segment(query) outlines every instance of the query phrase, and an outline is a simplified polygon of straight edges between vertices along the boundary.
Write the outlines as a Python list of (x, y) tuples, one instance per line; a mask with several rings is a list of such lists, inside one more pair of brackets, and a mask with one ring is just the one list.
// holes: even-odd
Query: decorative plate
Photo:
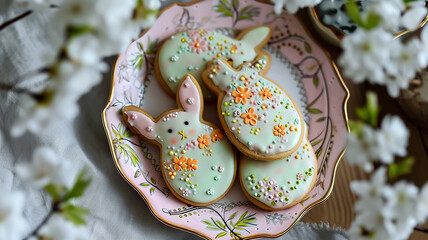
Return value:
[[(340, 45), (342, 38), (348, 34), (352, 33), (358, 27), (348, 16), (345, 9), (345, 4), (348, 0), (322, 0), (320, 4), (310, 9), (310, 15), (313, 23), (318, 31), (330, 42), (335, 45)], [(358, 4), (359, 8), (363, 10), (368, 8), (374, 1), (366, 0), (357, 0), (356, 3)], [(395, 32), (395, 37), (399, 37), (403, 35), (417, 29), (407, 30), (403, 29), (396, 33)], [(428, 21), (428, 15), (419, 25), (416, 29), (420, 28)]]
[[(204, 238), (213, 239), (276, 237), (285, 233), (310, 209), (325, 200), (332, 191), (336, 169), (345, 148), (345, 136), (348, 130), (346, 107), (349, 94), (331, 58), (313, 39), (306, 31), (301, 22), (294, 16), (285, 14), (280, 16), (274, 14), (272, 5), (252, 0), (210, 0), (185, 4), (174, 4), (163, 10), (154, 26), (135, 41), (119, 56), (114, 67), (111, 92), (108, 103), (103, 111), (103, 122), (116, 167), (127, 182), (143, 197), (153, 214), (161, 221), (171, 226), (192, 232)], [(207, 207), (198, 207), (186, 205), (174, 197), (167, 188), (160, 171), (158, 148), (133, 135), (122, 119), (121, 110), (124, 105), (137, 105), (156, 117), (164, 111), (176, 108), (175, 100), (165, 93), (154, 76), (153, 63), (157, 48), (162, 41), (176, 32), (191, 29), (204, 29), (220, 31), (224, 34), (234, 35), (244, 29), (256, 25), (269, 25), (274, 31), (266, 49), (273, 57), (268, 77), (275, 80), (287, 90), (301, 108), (305, 119), (309, 126), (309, 138), (318, 157), (319, 170), (315, 187), (303, 201), (289, 209), (273, 212), (261, 210), (246, 199), (239, 185), (239, 179), (235, 179), (235, 184), (226, 196), (218, 202)], [(219, 124), (216, 115), (216, 103), (206, 104), (204, 119)]]

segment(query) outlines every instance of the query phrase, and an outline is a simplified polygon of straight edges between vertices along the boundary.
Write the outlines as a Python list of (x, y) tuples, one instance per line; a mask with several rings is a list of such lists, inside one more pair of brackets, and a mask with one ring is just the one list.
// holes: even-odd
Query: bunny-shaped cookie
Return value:
[(202, 77), (207, 86), (217, 93), (218, 97), (218, 111), (223, 128), (230, 141), (243, 153), (257, 160), (277, 160), (286, 157), (295, 151), (301, 143), (303, 138), (303, 119), (297, 105), (281, 86), (264, 76), (259, 74), (269, 63), (268, 59), (263, 56), (254, 63), (246, 63), (240, 66), (237, 70), (233, 68), (225, 61), (221, 59), (217, 59), (212, 61), (204, 72)]
[(205, 206), (215, 202), (226, 194), (233, 182), (235, 175), (237, 163), (234, 149), (222, 131), (214, 125), (202, 120), (203, 106), (203, 101), (200, 88), (191, 75), (186, 75), (180, 83), (177, 96), (178, 109), (165, 112), (155, 119), (145, 111), (135, 106), (128, 106), (123, 109), (123, 115), (126, 122), (133, 131), (145, 139), (158, 145), (161, 151), (161, 163), (163, 176), (172, 193), (181, 200), (186, 203), (198, 206)]
[(235, 68), (247, 61), (253, 61), (258, 54), (268, 55), (269, 54), (260, 50), (266, 43), (270, 37), (271, 31), (268, 26), (257, 26), (245, 30), (235, 39), (226, 36), (213, 31), (197, 30), (191, 30), (175, 34), (166, 40), (158, 50), (155, 61), (155, 71), (158, 79), (163, 87), (170, 95), (174, 96), (178, 87), (178, 83), (185, 74), (192, 74), (200, 85), (205, 100), (210, 100), (214, 99), (213, 93), (209, 91), (203, 83), (201, 77), (202, 71), (206, 68), (206, 63), (216, 57), (222, 57), (232, 63)]

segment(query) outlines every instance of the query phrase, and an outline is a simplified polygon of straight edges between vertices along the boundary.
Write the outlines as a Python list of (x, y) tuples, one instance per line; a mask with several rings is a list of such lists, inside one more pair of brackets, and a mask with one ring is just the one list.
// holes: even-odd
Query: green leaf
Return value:
[(368, 30), (373, 29), (378, 26), (381, 20), (381, 18), (378, 14), (373, 12), (369, 12), (367, 15), (365, 20), (363, 24), (363, 27)]
[(359, 26), (363, 25), (362, 24), (362, 20), (360, 11), (358, 6), (356, 2), (352, 0), (348, 0), (345, 4), (345, 6), (347, 14), (352, 21)]
[(69, 204), (62, 208), (61, 211), (61, 215), (62, 213), (64, 217), (71, 222), (76, 225), (82, 225), (86, 224), (84, 217), (90, 212), (86, 209)]
[(150, 184), (146, 182), (142, 182), (144, 183), (140, 183), (140, 186), (146, 187), (151, 185)]
[(142, 43), (138, 41), (137, 42), (137, 46), (138, 50), (143, 52), (144, 51), (144, 47)]
[(388, 167), (388, 178), (392, 180), (397, 178), (401, 176), (406, 174), (411, 173), (413, 165), (415, 161), (414, 157), (408, 157), (403, 160), (399, 162), (390, 164)]
[(206, 224), (206, 225), (213, 226), (214, 226), (212, 223), (206, 220), (202, 220), (202, 222)]
[(248, 5), (240, 10), (238, 15), (239, 15), (238, 21), (239, 20), (251, 20), (255, 17), (259, 16), (260, 12), (259, 8), (258, 7), (254, 7), (250, 5)]
[(315, 153), (316, 157), (319, 157), (321, 154), (323, 149), (322, 145)]
[(316, 122), (321, 122), (325, 120), (327, 118), (325, 117), (321, 117), (317, 119)]
[(218, 234), (217, 234), (215, 238), (219, 238), (224, 236), (227, 235), (227, 232), (223, 232)]
[(66, 194), (62, 200), (63, 201), (65, 202), (73, 198), (77, 198), (83, 195), (84, 192), (89, 185), (91, 181), (91, 179), (84, 176), (85, 172), (83, 169), (79, 174), (73, 186), (72, 187)]
[(233, 15), (233, 9), (231, 4), (226, 0), (220, 0), (218, 5), (214, 6), (216, 12), (221, 13), (220, 17), (221, 16), (228, 17), (232, 17)]
[(131, 159), (132, 163), (132, 166), (136, 167), (137, 163), (141, 163), (141, 162), (138, 156), (133, 148), (127, 144), (123, 143), (120, 146), (123, 148), (126, 154), (126, 157), (129, 159), (125, 159), (126, 161), (130, 159)]
[(239, 219), (238, 222), (240, 222), (244, 219), (248, 212), (249, 211), (247, 211), (243, 213)]
[(49, 184), (44, 187), (44, 190), (53, 198), (54, 202), (58, 202), (60, 199), (62, 195), (64, 195), (66, 188), (62, 186), (60, 186), (53, 184)]
[(359, 119), (365, 123), (366, 123), (372, 126), (376, 127), (378, 123), (378, 116), (380, 109), (378, 102), (377, 95), (373, 92), (368, 91), (366, 95), (366, 104), (364, 107), (356, 109), (356, 114)]
[(156, 184), (156, 180), (152, 177), (150, 179), (153, 184)]
[(304, 48), (307, 53), (311, 53), (312, 51), (311, 47), (306, 41), (304, 44)]
[(155, 188), (153, 187), (151, 188), (150, 189), (150, 195), (151, 195), (155, 192)]
[(318, 76), (315, 75), (313, 78), (313, 84), (314, 84), (317, 89), (319, 84), (319, 80)]
[(132, 63), (134, 70), (137, 69), (141, 69), (142, 66), (144, 62), (144, 56), (142, 54), (138, 54), (132, 61)]
[(311, 113), (314, 114), (318, 114), (323, 113), (320, 109), (312, 108), (308, 108), (310, 109), (306, 109)]
[(216, 220), (217, 224), (221, 226), (221, 228), (225, 229), (225, 225), (219, 220)]
[(67, 33), (69, 38), (71, 38), (91, 32), (94, 30), (93, 27), (92, 27), (88, 25), (75, 25), (73, 26), (69, 26), (67, 29)]
[(234, 219), (237, 213), (237, 211), (235, 212), (229, 216), (228, 220), (227, 221)]
[(111, 127), (114, 133), (116, 138), (120, 138), (119, 137), (118, 129), (112, 124), (111, 123)]
[(314, 146), (320, 143), (323, 139), (324, 138), (321, 138), (313, 142), (311, 142), (311, 145)]
[(141, 174), (141, 171), (139, 170), (137, 170), (134, 175), (134, 178), (138, 178)]

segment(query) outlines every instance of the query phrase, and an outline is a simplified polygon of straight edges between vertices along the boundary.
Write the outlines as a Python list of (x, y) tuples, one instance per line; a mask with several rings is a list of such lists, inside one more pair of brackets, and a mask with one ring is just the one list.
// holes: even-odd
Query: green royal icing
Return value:
[(208, 77), (210, 81), (222, 91), (226, 92), (221, 102), (221, 115), (224, 119), (230, 132), (251, 151), (255, 152), (257, 156), (263, 155), (266, 156), (278, 154), (291, 150), (297, 146), (301, 141), (302, 129), (302, 119), (297, 106), (295, 106), (287, 94), (273, 82), (266, 79), (258, 74), (260, 70), (264, 68), (267, 63), (267, 58), (264, 56), (253, 65), (246, 64), (237, 72), (223, 61), (215, 60), (208, 71), (209, 73)]
[[(162, 163), (165, 173), (166, 179), (173, 189), (181, 196), (191, 201), (199, 203), (210, 202), (220, 197), (229, 187), (232, 182), (235, 170), (233, 149), (223, 132), (223, 138), (219, 141), (213, 142), (213, 138), (211, 135), (215, 129), (200, 122), (198, 115), (178, 112), (177, 117), (159, 121), (156, 126), (157, 138), (162, 145)], [(183, 156), (192, 159), (197, 160), (197, 169), (185, 168), (180, 167), (178, 171), (175, 168), (174, 157), (180, 160)], [(201, 136), (208, 136), (209, 146), (199, 148), (199, 143), (197, 138)], [(170, 143), (171, 136), (178, 138), (178, 144), (173, 144)], [(188, 137), (182, 140), (182, 135), (178, 132), (183, 132)], [(173, 180), (170, 176), (169, 172), (176, 174)], [(192, 123), (187, 126), (183, 124), (186, 121)], [(192, 129), (197, 131), (193, 134), (190, 133)], [(173, 133), (168, 133), (168, 129), (172, 129)], [(182, 121), (178, 122), (174, 119), (179, 119)], [(185, 149), (185, 153), (181, 152)]]
[[(283, 208), (306, 195), (310, 189), (313, 180), (315, 175), (316, 158), (313, 152), (312, 146), (306, 138), (296, 152), (286, 158), (270, 162), (254, 160), (246, 156), (240, 161), (240, 170), (241, 184), (243, 188), (253, 200), (260, 202), (270, 208), (275, 209)], [(295, 157), (297, 154), (298, 158)]]
[(159, 50), (158, 59), (157, 63), (161, 74), (162, 80), (174, 94), (177, 90), (178, 84), (185, 74), (191, 74), (198, 82), (202, 90), (204, 99), (212, 99), (215, 95), (206, 87), (201, 78), (201, 75), (206, 66), (206, 63), (214, 58), (219, 57), (233, 61), (233, 66), (237, 67), (245, 61), (253, 61), (257, 55), (255, 50), (270, 34), (270, 28), (262, 26), (249, 31), (239, 40), (231, 38), (213, 31), (197, 30), (191, 30), (173, 35), (168, 39), (164, 43)]

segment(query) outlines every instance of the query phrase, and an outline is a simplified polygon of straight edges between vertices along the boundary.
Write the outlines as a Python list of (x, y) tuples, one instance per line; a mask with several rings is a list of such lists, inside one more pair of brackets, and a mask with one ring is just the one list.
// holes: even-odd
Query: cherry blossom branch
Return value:
[(414, 229), (416, 231), (418, 231), (428, 234), (428, 229), (423, 227), (416, 226)]
[(24, 18), (33, 13), (34, 12), (30, 10), (25, 12), (24, 13), (13, 18), (7, 21), (0, 25), (0, 31), (1, 31), (12, 24)]
[(57, 202), (52, 205), (52, 209), (50, 210), (48, 214), (43, 220), (28, 236), (23, 239), (26, 240), (30, 239), (30, 237), (35, 236), (37, 236), (38, 231), (40, 230), (42, 226), (44, 226), (53, 214), (59, 212), (60, 210), (59, 206), (60, 202)]
[[(33, 11), (31, 10), (29, 10), (9, 20), (0, 25), (0, 31), (4, 30), (6, 28), (12, 24), (24, 18), (33, 13)], [(56, 5), (51, 5), (48, 7), (53, 8), (58, 8), (58, 6)]]

